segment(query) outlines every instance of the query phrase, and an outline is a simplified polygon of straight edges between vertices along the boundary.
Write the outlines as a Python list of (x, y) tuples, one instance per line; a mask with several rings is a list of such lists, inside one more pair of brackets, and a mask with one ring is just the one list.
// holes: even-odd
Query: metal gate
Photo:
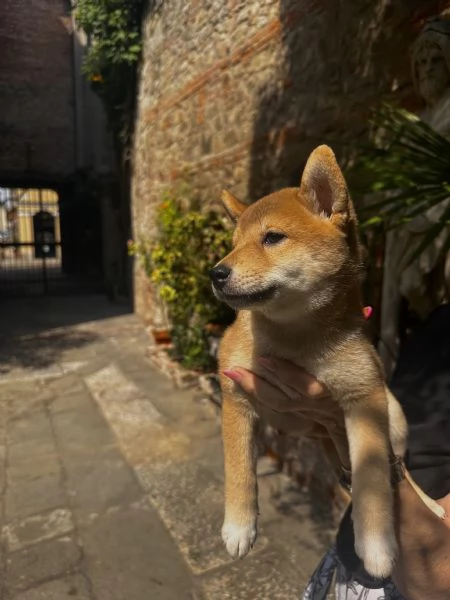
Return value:
[(50, 189), (14, 188), (0, 188), (0, 296), (43, 294), (63, 289), (67, 281), (62, 269), (59, 199), (56, 191)]

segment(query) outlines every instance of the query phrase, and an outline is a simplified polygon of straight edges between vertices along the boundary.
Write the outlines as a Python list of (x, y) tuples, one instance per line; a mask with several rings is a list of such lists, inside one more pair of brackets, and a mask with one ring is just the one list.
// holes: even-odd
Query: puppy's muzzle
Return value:
[(209, 275), (215, 288), (218, 290), (222, 290), (225, 286), (229, 280), (232, 272), (231, 268), (224, 264), (220, 264), (209, 270)]

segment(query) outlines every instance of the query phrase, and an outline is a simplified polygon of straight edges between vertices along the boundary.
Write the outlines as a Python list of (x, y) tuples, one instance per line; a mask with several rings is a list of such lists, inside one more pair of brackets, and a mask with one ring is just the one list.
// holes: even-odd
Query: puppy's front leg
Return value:
[(225, 470), (225, 517), (222, 529), (222, 536), (228, 552), (233, 557), (243, 557), (249, 552), (255, 541), (257, 532), (256, 525), (258, 509), (256, 469), (256, 448), (255, 437), (256, 415), (251, 406), (242, 398), (237, 398), (227, 392), (223, 397), (222, 414), (222, 422)]
[(352, 513), (355, 535), (355, 550), (364, 563), (366, 570), (375, 577), (387, 577), (391, 572), (395, 560), (397, 549), (394, 524), (394, 502), (391, 484), (390, 465), (391, 450), (389, 435), (389, 425), (387, 399), (384, 387), (380, 385), (374, 389), (364, 398), (360, 398), (345, 410), (345, 419), (349, 445), (352, 475), (352, 494), (353, 508)]

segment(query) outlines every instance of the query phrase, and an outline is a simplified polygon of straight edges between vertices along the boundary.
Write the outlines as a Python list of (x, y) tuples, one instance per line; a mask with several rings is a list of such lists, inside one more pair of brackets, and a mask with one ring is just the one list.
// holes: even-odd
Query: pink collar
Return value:
[(373, 312), (373, 307), (371, 306), (366, 306), (364, 307), (363, 308), (363, 314), (365, 319), (368, 320), (371, 316)]

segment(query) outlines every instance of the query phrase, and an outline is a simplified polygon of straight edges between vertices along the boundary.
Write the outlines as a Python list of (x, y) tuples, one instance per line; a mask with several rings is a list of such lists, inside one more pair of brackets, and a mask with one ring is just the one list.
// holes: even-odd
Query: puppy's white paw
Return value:
[(355, 551), (362, 560), (365, 568), (368, 573), (374, 577), (379, 578), (385, 578), (389, 576), (393, 569), (397, 552), (397, 544), (394, 532), (384, 532), (358, 535), (355, 535)]
[(229, 554), (234, 558), (243, 558), (253, 546), (257, 536), (256, 521), (252, 521), (243, 525), (228, 521), (230, 522), (225, 522), (222, 528), (222, 538)]

